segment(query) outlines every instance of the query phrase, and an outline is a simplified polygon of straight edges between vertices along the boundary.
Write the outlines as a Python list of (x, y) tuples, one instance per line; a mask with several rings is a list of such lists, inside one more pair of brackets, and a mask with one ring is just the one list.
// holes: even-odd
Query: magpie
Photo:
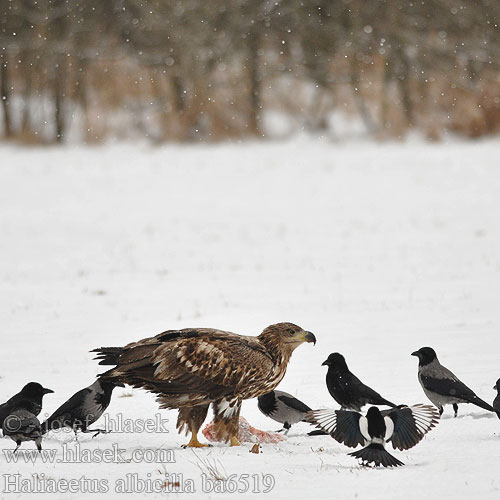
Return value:
[(3, 424), (6, 417), (16, 410), (23, 408), (35, 416), (39, 415), (42, 409), (42, 401), (44, 395), (55, 392), (53, 390), (45, 388), (40, 384), (36, 382), (30, 382), (23, 387), (21, 391), (12, 397), (6, 402), (0, 405), (0, 428), (3, 428)]
[[(292, 425), (304, 420), (306, 413), (312, 409), (290, 394), (282, 391), (274, 390), (266, 394), (258, 397), (258, 408), (263, 414), (279, 423), (283, 424), (283, 428), (278, 431), (287, 434)], [(316, 430), (313, 435), (319, 434)]]
[(419, 382), (428, 398), (439, 410), (441, 416), (445, 405), (452, 404), (454, 411), (454, 416), (457, 417), (459, 403), (471, 403), (488, 411), (497, 412), (493, 407), (481, 399), (468, 387), (462, 382), (449, 370), (440, 363), (434, 350), (430, 347), (423, 347), (411, 354), (419, 358), (418, 375)]
[(327, 432), (337, 441), (349, 447), (355, 448), (359, 445), (366, 446), (362, 449), (348, 454), (361, 460), (363, 465), (373, 464), (385, 467), (395, 467), (405, 465), (385, 450), (385, 444), (390, 441), (393, 448), (403, 451), (411, 448), (420, 442), (424, 436), (428, 432), (438, 423), (439, 415), (436, 409), (429, 405), (416, 404), (410, 407), (403, 405), (387, 410), (381, 411), (375, 406), (371, 406), (365, 417), (356, 411), (340, 410), (317, 410), (310, 412), (306, 415), (306, 421), (315, 424), (320, 429)]
[(348, 369), (344, 356), (339, 353), (332, 353), (328, 357), (322, 364), (328, 366), (326, 378), (326, 382), (328, 390), (335, 401), (341, 405), (341, 409), (348, 409), (356, 411), (360, 411), (363, 406), (367, 404), (378, 405), (386, 405), (394, 408), (396, 405), (385, 399), (378, 393), (364, 384), (352, 373)]
[(109, 405), (114, 388), (118, 386), (124, 387), (124, 384), (101, 379), (97, 379), (93, 384), (77, 392), (55, 411), (42, 425), (42, 433), (44, 434), (50, 430), (55, 430), (64, 427), (68, 427), (74, 430), (76, 437), (78, 429), (84, 433), (95, 433), (93, 437), (101, 433), (106, 433), (106, 429), (89, 429), (89, 426), (96, 422), (102, 415)]
[(21, 445), (22, 442), (30, 441), (34, 441), (40, 453), (42, 449), (42, 434), (40, 422), (37, 417), (27, 409), (20, 408), (13, 411), (4, 419), (3, 426), (4, 435), (13, 440), (17, 445), (14, 451), (15, 453)]
[(498, 379), (493, 389), (497, 390), (497, 395), (494, 400), (493, 403), (493, 407), (499, 416), (500, 416), (500, 379)]

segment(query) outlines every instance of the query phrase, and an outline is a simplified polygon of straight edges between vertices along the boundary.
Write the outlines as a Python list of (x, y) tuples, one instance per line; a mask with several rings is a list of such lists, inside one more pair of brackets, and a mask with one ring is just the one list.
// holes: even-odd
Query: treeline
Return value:
[(446, 130), (472, 137), (499, 132), (500, 123), (500, 2), (493, 0), (183, 0), (0, 0), (0, 133), (7, 138), (45, 142), (71, 140), (98, 141), (108, 136), (135, 137), (142, 135), (154, 141), (213, 139), (267, 135), (274, 133), (266, 117), (278, 113), (293, 125), (288, 130), (312, 130), (334, 135), (335, 117), (345, 113), (358, 117), (368, 132), (376, 136), (399, 136), (412, 127), (437, 140)]

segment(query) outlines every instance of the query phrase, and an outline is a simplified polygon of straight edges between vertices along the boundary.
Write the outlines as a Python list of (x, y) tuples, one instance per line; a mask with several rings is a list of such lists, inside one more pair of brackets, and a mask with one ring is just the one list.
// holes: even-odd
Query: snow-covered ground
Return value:
[[(43, 413), (50, 413), (72, 393), (92, 382), (101, 369), (88, 351), (102, 345), (120, 345), (173, 328), (206, 326), (255, 335), (270, 323), (292, 321), (317, 334), (317, 346), (303, 345), (295, 352), (280, 388), (292, 393), (314, 408), (336, 406), (326, 390), (324, 360), (332, 350), (343, 353), (353, 371), (387, 398), (406, 403), (427, 402), (417, 380), (417, 360), (409, 354), (423, 345), (434, 346), (441, 360), (488, 402), (494, 398), (493, 384), (500, 376), (500, 187), (499, 148), (497, 142), (433, 145), (416, 142), (407, 144), (336, 144), (302, 139), (294, 142), (233, 145), (166, 146), (158, 149), (129, 145), (94, 148), (26, 149), (0, 146), (0, 315), (1, 321), (0, 398), (2, 402), (32, 379), (56, 391), (45, 398)], [(347, 453), (351, 451), (327, 437), (306, 437), (307, 424), (293, 426), (286, 444), (264, 445), (262, 454), (249, 453), (250, 445), (234, 448), (223, 446), (194, 451), (179, 448), (187, 439), (175, 433), (176, 412), (159, 411), (151, 393), (118, 388), (107, 413), (110, 418), (148, 419), (159, 413), (168, 421), (169, 433), (124, 433), (80, 438), (82, 450), (111, 449), (116, 442), (129, 459), (136, 450), (161, 447), (172, 450), (172, 463), (11, 463), (0, 453), (2, 491), (17, 472), (21, 479), (94, 479), (108, 482), (109, 493), (94, 494), (92, 498), (118, 498), (115, 482), (131, 473), (144, 480), (163, 480), (165, 471), (186, 485), (191, 479), (197, 491), (186, 498), (221, 497), (201, 491), (203, 462), (217, 461), (218, 469), (242, 482), (242, 474), (249, 474), (250, 491), (242, 496), (278, 498), (482, 498), (500, 497), (500, 420), (478, 408), (462, 404), (457, 420), (448, 407), (440, 424), (419, 445), (405, 453), (393, 451), (407, 466), (391, 470), (363, 469)], [(241, 412), (255, 427), (274, 430), (280, 426), (259, 413), (254, 401), (246, 401)], [(71, 434), (52, 432), (43, 443), (60, 461), (64, 444), (75, 450)], [(275, 483), (271, 493), (250, 493), (253, 488), (263, 492), (262, 474), (272, 474)], [(49, 498), (78, 499), (86, 496), (79, 493), (56, 493)], [(3, 493), (2, 498), (45, 498), (49, 496)], [(14, 449), (13, 441), (1, 439), (2, 449)], [(166, 493), (151, 493), (147, 498), (164, 498)], [(35, 449), (30, 442), (21, 448)]]

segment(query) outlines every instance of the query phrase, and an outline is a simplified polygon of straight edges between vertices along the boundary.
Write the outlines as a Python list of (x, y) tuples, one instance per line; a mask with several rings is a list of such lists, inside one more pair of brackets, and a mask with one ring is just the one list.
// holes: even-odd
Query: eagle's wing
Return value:
[(254, 397), (250, 394), (258, 389), (259, 394), (274, 388), (265, 389), (265, 381), (273, 371), (275, 364), (271, 356), (255, 337), (246, 337), (214, 329), (185, 329), (187, 330), (168, 331), (147, 339), (127, 345), (117, 353), (106, 348), (97, 351), (103, 365), (116, 363), (116, 367), (105, 374), (136, 387), (142, 387), (160, 395), (160, 401), (164, 407), (177, 407), (185, 403), (198, 404), (216, 400), (228, 394), (241, 393), (243, 397)]
[(405, 450), (410, 449), (423, 439), (426, 433), (430, 431), (439, 422), (439, 413), (433, 406), (418, 404), (410, 407), (406, 406), (402, 406), (381, 412), (384, 417), (388, 417), (392, 420), (394, 427), (392, 434), (386, 440), (391, 442), (394, 449)]
[(246, 337), (216, 330), (199, 330), (199, 336), (179, 339), (172, 342), (168, 340), (155, 350), (152, 358), (155, 369), (155, 376), (161, 380), (174, 380), (181, 379), (189, 384), (189, 380), (192, 376), (218, 386), (231, 387), (237, 392), (250, 385), (255, 385), (256, 381), (265, 379), (272, 371), (274, 367), (274, 360), (263, 346), (253, 337)]
[(321, 410), (315, 410), (307, 413), (305, 421), (315, 424), (320, 429), (330, 434), (337, 441), (344, 444), (349, 447), (354, 447), (365, 444), (365, 439), (360, 430), (360, 414), (354, 411), (338, 410), (332, 410), (325, 409)]

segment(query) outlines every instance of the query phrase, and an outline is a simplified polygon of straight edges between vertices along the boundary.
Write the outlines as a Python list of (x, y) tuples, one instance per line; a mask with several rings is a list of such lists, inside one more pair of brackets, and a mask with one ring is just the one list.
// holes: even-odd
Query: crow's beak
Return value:
[(45, 394), (54, 393), (54, 391), (50, 389), (46, 388), (43, 388), (42, 393)]
[(313, 343), (315, 346), (316, 342), (316, 338), (314, 334), (308, 331), (306, 331), (305, 334), (305, 341), (309, 343)]
[(420, 353), (419, 351), (415, 351), (410, 354), (413, 356), (419, 357)]
[(328, 360), (326, 360), (320, 365), (323, 366), (328, 366)]

